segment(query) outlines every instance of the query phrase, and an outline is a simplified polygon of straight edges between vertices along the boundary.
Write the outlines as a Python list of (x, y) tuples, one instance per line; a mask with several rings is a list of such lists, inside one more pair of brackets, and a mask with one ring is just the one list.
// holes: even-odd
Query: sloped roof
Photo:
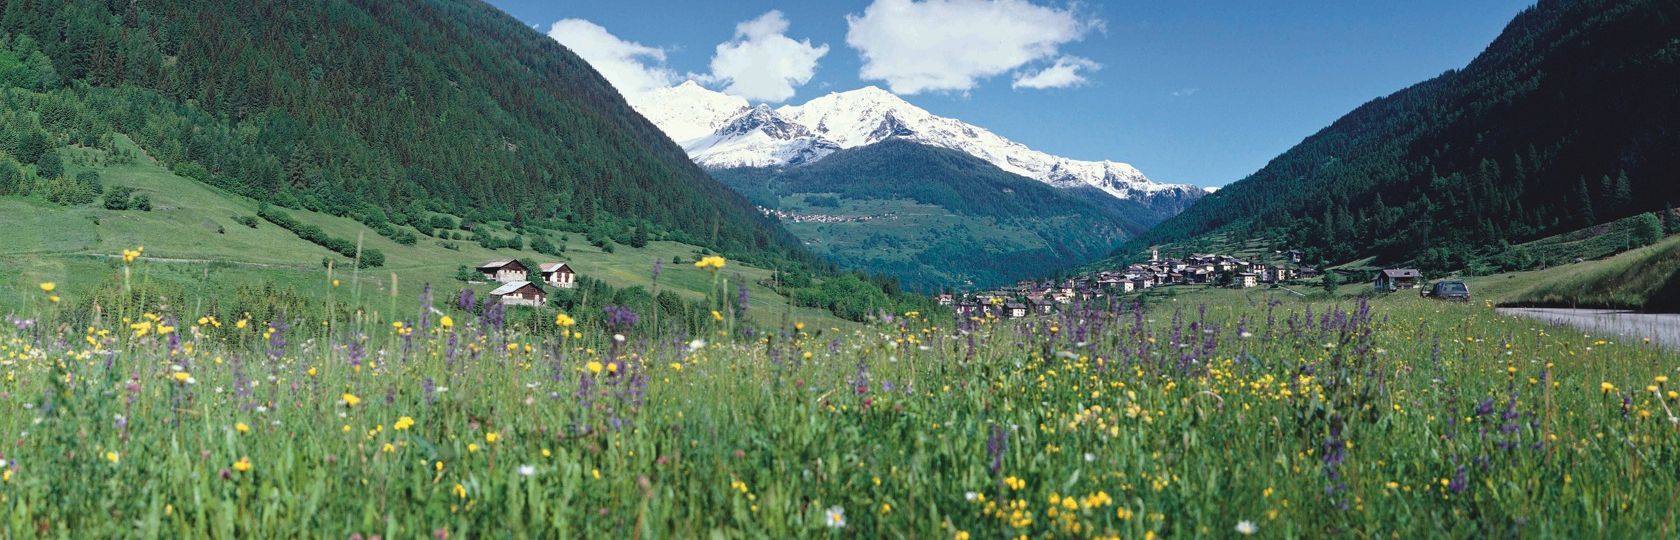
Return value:
[(506, 283), (489, 293), (491, 296), (500, 296), (512, 293), (528, 286), (534, 285), (528, 281), (514, 281)]
[(1382, 274), (1390, 278), (1421, 278), (1421, 272), (1415, 269), (1383, 269)]
[(550, 273), (555, 272), (563, 268), (568, 271), (572, 271), (568, 264), (564, 262), (556, 262), (552, 263), (543, 263), (539, 265), (541, 273)]
[(497, 260), (487, 262), (478, 266), (477, 269), (482, 270), (490, 270), (499, 269), (511, 265), (517, 265), (522, 269), (524, 269), (524, 265), (515, 260), (509, 259), (511, 260)]

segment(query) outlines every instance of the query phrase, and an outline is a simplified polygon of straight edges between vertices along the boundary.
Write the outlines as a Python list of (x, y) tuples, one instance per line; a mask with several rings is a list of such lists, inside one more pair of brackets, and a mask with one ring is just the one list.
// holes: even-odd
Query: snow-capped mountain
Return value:
[(750, 107), (749, 102), (741, 98), (706, 89), (692, 80), (673, 87), (657, 90), (635, 104), (636, 110), (663, 131), (673, 140), (679, 143), (711, 135), (723, 126), (725, 122)]
[(1040, 152), (981, 128), (958, 120), (937, 116), (875, 86), (821, 96), (801, 105), (788, 105), (772, 110), (762, 105), (749, 109), (744, 101), (686, 82), (642, 103), (637, 108), (683, 147), (698, 164), (711, 169), (742, 167), (793, 166), (818, 160), (836, 150), (869, 145), (891, 138), (900, 138), (973, 155), (1004, 170), (1063, 188), (1091, 186), (1118, 198), (1167, 203), (1174, 212), (1206, 193), (1193, 186), (1156, 183), (1130, 164), (1112, 161), (1080, 161)]
[(683, 143), (684, 148), (693, 160), (707, 168), (764, 167), (796, 166), (818, 160), (840, 149), (837, 144), (814, 134), (805, 126), (791, 122), (766, 105), (760, 105), (739, 112), (727, 120), (714, 133)]

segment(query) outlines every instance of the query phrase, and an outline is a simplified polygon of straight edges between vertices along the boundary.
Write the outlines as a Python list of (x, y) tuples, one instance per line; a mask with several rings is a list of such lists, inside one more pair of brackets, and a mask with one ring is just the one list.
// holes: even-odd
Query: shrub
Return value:
[(132, 207), (137, 210), (144, 211), (151, 211), (153, 207), (149, 195), (144, 193), (133, 196)]
[(107, 209), (120, 211), (127, 210), (131, 207), (131, 200), (133, 193), (133, 188), (126, 186), (118, 185), (106, 190), (103, 206)]

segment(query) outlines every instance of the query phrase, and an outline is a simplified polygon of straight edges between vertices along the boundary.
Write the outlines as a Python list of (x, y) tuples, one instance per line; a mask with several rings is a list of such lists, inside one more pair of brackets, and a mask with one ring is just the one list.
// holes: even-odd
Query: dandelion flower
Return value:
[(576, 323), (574, 318), (564, 313), (559, 313), (556, 317), (556, 325), (560, 327), (573, 327)]
[(836, 529), (846, 527), (846, 522), (843, 508), (839, 506), (834, 506), (829, 508), (825, 512), (825, 523), (827, 527)]
[(468, 443), (467, 449), (469, 453), (476, 453), (480, 447), (475, 443)]
[(349, 393), (343, 393), (341, 398), (345, 405), (352, 407), (358, 405), (361, 401), (361, 399), (353, 394)]
[(408, 429), (414, 425), (415, 425), (415, 421), (409, 416), (403, 416), (393, 423), (393, 428), (400, 431)]
[(53, 292), (56, 288), (56, 284), (53, 282), (44, 282), (39, 284), (40, 289), (44, 292), (49, 293)]
[(484, 437), (487, 444), (493, 444), (497, 442), (500, 438), (499, 432), (487, 432)]
[(234, 425), (236, 431), (239, 433), (249, 433), (250, 428), (247, 424), (242, 422), (239, 422)]
[(453, 319), (449, 316), (446, 315), (440, 318), (439, 324), (442, 329), (446, 330), (450, 330), (454, 325)]
[(591, 361), (586, 364), (586, 369), (592, 374), (598, 374), (605, 368), (600, 362), (596, 361)]
[(248, 457), (241, 457), (238, 461), (233, 464), (232, 468), (240, 472), (249, 472), (252, 468), (252, 464)]
[(108, 451), (105, 455), (105, 459), (111, 463), (118, 463), (120, 460), (120, 456), (117, 452), (113, 451)]

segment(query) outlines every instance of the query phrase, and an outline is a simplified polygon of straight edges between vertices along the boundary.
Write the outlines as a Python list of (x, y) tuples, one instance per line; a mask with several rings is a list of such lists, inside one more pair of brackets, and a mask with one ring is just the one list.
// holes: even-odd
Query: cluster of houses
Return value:
[(1280, 263), (1263, 263), (1257, 258), (1245, 259), (1227, 255), (1197, 254), (1177, 259), (1164, 259), (1153, 249), (1151, 259), (1148, 263), (1134, 264), (1120, 270), (1104, 271), (1061, 280), (1041, 281), (1023, 281), (1013, 286), (962, 296), (942, 294), (937, 297), (940, 304), (953, 307), (959, 316), (979, 316), (990, 315), (1002, 318), (1016, 318), (1036, 314), (1047, 314), (1076, 301), (1087, 302), (1113, 295), (1132, 293), (1158, 287), (1198, 284), (1221, 285), (1237, 288), (1251, 288), (1319, 275), (1316, 269), (1300, 265), (1301, 255), (1298, 251), (1278, 252)]
[[(505, 306), (523, 305), (540, 307), (546, 304), (548, 292), (531, 281), (532, 270), (519, 261), (514, 259), (487, 262), (477, 266), (476, 270), (488, 280), (503, 284), (488, 294), (496, 298)], [(541, 263), (536, 271), (540, 282), (549, 286), (568, 290), (576, 286), (577, 275), (569, 265), (563, 262)]]

